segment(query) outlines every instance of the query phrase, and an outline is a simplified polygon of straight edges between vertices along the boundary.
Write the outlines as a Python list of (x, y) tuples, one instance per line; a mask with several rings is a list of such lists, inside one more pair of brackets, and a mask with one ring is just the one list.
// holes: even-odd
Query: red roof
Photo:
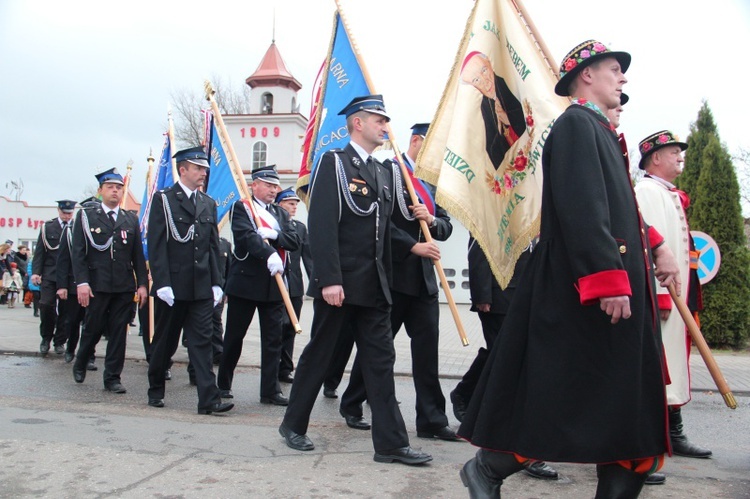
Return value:
[(258, 87), (279, 86), (289, 88), (297, 92), (303, 87), (291, 74), (287, 69), (281, 56), (274, 42), (273, 41), (255, 72), (246, 79), (246, 83), (252, 88)]

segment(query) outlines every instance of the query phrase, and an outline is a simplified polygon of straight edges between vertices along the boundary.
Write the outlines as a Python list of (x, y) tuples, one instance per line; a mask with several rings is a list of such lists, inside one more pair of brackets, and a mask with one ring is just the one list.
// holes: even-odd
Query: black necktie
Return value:
[(109, 217), (113, 225), (116, 223), (116, 218), (115, 213), (114, 211), (110, 211), (108, 214)]
[(196, 203), (196, 199), (195, 192), (193, 192), (192, 194), (191, 192), (190, 198), (189, 198), (193, 205), (197, 204)]

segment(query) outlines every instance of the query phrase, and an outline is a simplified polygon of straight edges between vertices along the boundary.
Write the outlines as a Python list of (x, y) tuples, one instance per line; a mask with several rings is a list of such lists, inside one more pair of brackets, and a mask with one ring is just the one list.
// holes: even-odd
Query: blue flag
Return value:
[(235, 180), (231, 166), (216, 127), (212, 113), (208, 112), (209, 116), (207, 125), (207, 129), (210, 130), (210, 135), (206, 143), (206, 148), (210, 166), (208, 182), (206, 193), (216, 201), (217, 205), (217, 220), (221, 221), (231, 208), (232, 204), (237, 200), (241, 198), (240, 190)]
[(172, 151), (169, 134), (165, 134), (165, 142), (159, 162), (159, 165), (157, 170), (156, 185), (156, 191), (170, 187), (175, 183), (175, 179), (173, 178), (172, 159)]
[(337, 10), (334, 21), (334, 33), (328, 54), (313, 89), (313, 102), (303, 148), (303, 157), (296, 188), (301, 198), (306, 199), (307, 188), (313, 173), (323, 153), (334, 148), (343, 148), (349, 140), (345, 116), (338, 114), (353, 98), (372, 94), (351, 44), (346, 28)]
[(152, 178), (148, 180), (144, 190), (144, 193), (139, 214), (139, 222), (142, 242), (145, 259), (148, 261), (147, 235), (148, 231), (148, 222), (153, 196), (159, 190), (169, 187), (174, 184), (171, 158), (172, 158), (171, 146), (168, 134), (165, 134), (165, 142), (156, 171), (152, 173)]

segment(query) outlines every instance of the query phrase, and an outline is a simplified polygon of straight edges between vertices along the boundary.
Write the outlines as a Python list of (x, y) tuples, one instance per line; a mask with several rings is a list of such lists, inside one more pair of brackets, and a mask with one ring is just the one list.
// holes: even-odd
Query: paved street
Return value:
[[(147, 370), (137, 329), (131, 327), (123, 382), (129, 391), (123, 396), (103, 391), (101, 371), (89, 372), (85, 384), (74, 384), (70, 367), (58, 355), (38, 356), (38, 323), (27, 308), (1, 309), (0, 314), (0, 409), (1, 497), (400, 497), (468, 497), (457, 476), (461, 465), (475, 453), (469, 444), (425, 440), (415, 437), (413, 385), (409, 376), (409, 341), (403, 330), (397, 337), (396, 390), (413, 445), (433, 454), (434, 461), (423, 468), (373, 462), (370, 433), (349, 429), (338, 414), (337, 401), (320, 398), (313, 414), (309, 434), (317, 448), (308, 454), (287, 449), (277, 431), (284, 409), (262, 405), (258, 402), (258, 329), (252, 324), (234, 383), (236, 409), (222, 416), (197, 416), (195, 389), (189, 385), (183, 363), (174, 366), (174, 379), (168, 383), (165, 409), (146, 407)], [(683, 412), (689, 437), (715, 451), (711, 461), (675, 457), (666, 461), (667, 485), (645, 488), (643, 498), (750, 498), (750, 356), (744, 354), (717, 354), (717, 360), (739, 402), (737, 411), (726, 409), (698, 357), (693, 356), (694, 400)], [(593, 465), (554, 464), (561, 473), (561, 480), (546, 483), (519, 473), (508, 479), (503, 487), (503, 497), (532, 498), (593, 498), (596, 474)], [(482, 342), (479, 323), (467, 307), (459, 306), (471, 346), (462, 348), (446, 306), (442, 311), (441, 371), (444, 393), (448, 394)], [(306, 302), (302, 315), (303, 336), (297, 341), (300, 352), (309, 331), (311, 302)], [(187, 360), (181, 348), (176, 360)], [(448, 404), (451, 425), (457, 425)]]

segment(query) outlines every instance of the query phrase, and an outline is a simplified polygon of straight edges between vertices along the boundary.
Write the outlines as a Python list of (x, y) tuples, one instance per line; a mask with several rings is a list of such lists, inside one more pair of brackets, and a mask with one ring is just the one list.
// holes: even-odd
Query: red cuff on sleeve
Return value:
[(599, 298), (626, 295), (631, 297), (632, 294), (628, 276), (626, 270), (606, 270), (579, 278), (577, 287), (580, 295), (580, 301), (582, 305), (591, 305), (597, 303)]
[(650, 245), (652, 249), (664, 242), (664, 237), (652, 226), (648, 226), (648, 233)]
[(669, 294), (658, 294), (657, 297), (658, 306), (659, 310), (672, 310), (672, 300)]

